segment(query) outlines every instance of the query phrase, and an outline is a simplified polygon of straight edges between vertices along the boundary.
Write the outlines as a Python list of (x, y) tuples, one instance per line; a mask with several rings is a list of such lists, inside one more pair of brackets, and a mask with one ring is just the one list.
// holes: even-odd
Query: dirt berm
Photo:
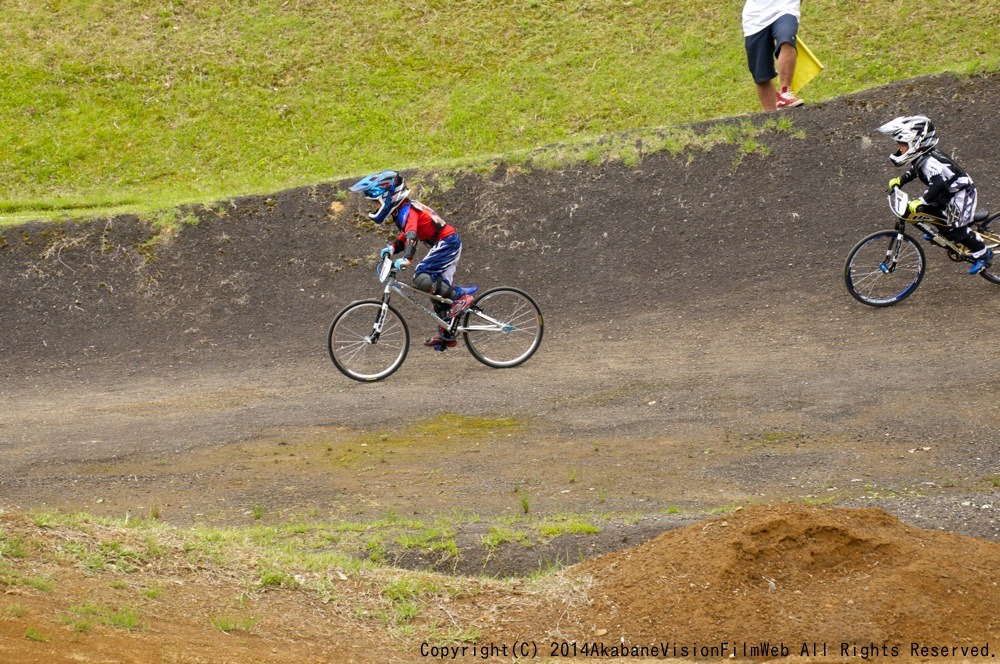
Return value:
[[(927, 77), (781, 113), (786, 122), (745, 144), (648, 155), (635, 165), (613, 162), (552, 169), (500, 166), (488, 174), (406, 171), (418, 197), (456, 225), (465, 244), (457, 282), (517, 286), (533, 294), (544, 311), (545, 338), (537, 355), (518, 369), (494, 370), (477, 363), (462, 347), (438, 354), (419, 345), (433, 330), (417, 309), (402, 307), (416, 343), (401, 370), (380, 384), (357, 384), (338, 373), (326, 356), (325, 335), (331, 318), (350, 301), (379, 295), (372, 262), (387, 235), (366, 221), (345, 180), (181, 211), (188, 221), (176, 234), (160, 235), (134, 217), (6, 228), (0, 238), (0, 508), (15, 512), (44, 508), (116, 515), (150, 513), (177, 525), (404, 515), (454, 519), (459, 555), (441, 556), (397, 546), (387, 552), (390, 564), (459, 574), (524, 575), (555, 564), (583, 563), (563, 573), (587, 577), (578, 601), (555, 608), (535, 598), (488, 634), (557, 638), (667, 639), (668, 631), (701, 642), (751, 638), (727, 630), (749, 614), (778, 641), (941, 639), (1000, 647), (996, 579), (1000, 564), (1000, 356), (995, 352), (1000, 290), (928, 245), (928, 274), (915, 294), (899, 306), (876, 310), (853, 301), (843, 285), (843, 261), (857, 239), (894, 223), (883, 198), (892, 144), (874, 128), (896, 115), (922, 113), (935, 120), (941, 144), (977, 181), (981, 208), (1000, 208), (1000, 79), (995, 75)], [(600, 530), (487, 547), (482, 536), (493, 526), (565, 519), (584, 515)], [(673, 568), (651, 560), (664, 546), (672, 551)], [(858, 607), (876, 595), (880, 622)], [(775, 116), (755, 115), (720, 122), (761, 124)], [(739, 531), (728, 545), (711, 539)]]

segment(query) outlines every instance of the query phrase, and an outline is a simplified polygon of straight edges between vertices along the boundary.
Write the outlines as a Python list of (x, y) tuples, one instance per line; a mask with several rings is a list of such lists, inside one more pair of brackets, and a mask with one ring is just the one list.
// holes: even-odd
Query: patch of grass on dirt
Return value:
[(0, 559), (5, 557), (10, 558), (24, 558), (27, 554), (27, 547), (24, 540), (19, 537), (9, 537), (0, 531)]
[(803, 502), (808, 505), (826, 505), (837, 504), (839, 497), (834, 495), (822, 497), (811, 495), (803, 496)]
[[(442, 448), (513, 434), (522, 429), (524, 423), (514, 418), (491, 418), (445, 413), (433, 418), (415, 423), (408, 428), (389, 431), (356, 432), (339, 428), (319, 428), (296, 436), (262, 440), (239, 448), (246, 463), (294, 464), (298, 468), (320, 471), (328, 470), (331, 465), (340, 468), (376, 463), (387, 463), (403, 451), (418, 445), (421, 449)], [(250, 512), (255, 521), (261, 519), (264, 509), (261, 505), (253, 505)], [(231, 458), (232, 449), (217, 451), (225, 459)]]
[(71, 629), (76, 634), (86, 633), (91, 631), (94, 626), (94, 622), (93, 618), (81, 616), (71, 612), (58, 617), (58, 621)]
[(17, 603), (13, 603), (4, 608), (4, 615), (7, 617), (16, 619), (24, 617), (28, 610), (22, 605)]
[(259, 579), (257, 583), (258, 587), (263, 588), (279, 587), (282, 588), (293, 588), (298, 587), (299, 583), (297, 579), (286, 571), (267, 567), (261, 571)]
[(566, 534), (596, 534), (600, 532), (600, 527), (589, 522), (577, 516), (554, 516), (542, 523), (538, 527), (539, 533), (544, 537), (551, 538)]
[(537, 582), (553, 575), (564, 569), (572, 563), (557, 555), (554, 559), (544, 559), (540, 561), (537, 569), (527, 576), (530, 581)]
[(487, 534), (482, 537), (483, 543), (490, 549), (494, 549), (505, 544), (518, 543), (529, 545), (529, 540), (528, 533), (524, 530), (513, 530), (504, 526), (490, 526)]
[(92, 602), (88, 602), (83, 604), (71, 606), (68, 615), (63, 617), (63, 622), (72, 626), (75, 631), (88, 631), (95, 620), (108, 626), (129, 631), (135, 631), (145, 629), (140, 614), (133, 606), (111, 607)]
[(436, 439), (456, 437), (482, 437), (520, 430), (522, 423), (514, 418), (491, 418), (444, 413), (428, 420), (415, 424), (410, 431), (410, 436)]
[(209, 620), (213, 627), (223, 633), (240, 632), (248, 632), (260, 619), (256, 617), (234, 616), (226, 614), (215, 616), (210, 616)]
[(178, 235), (184, 227), (195, 226), (199, 225), (200, 219), (190, 211), (183, 211), (178, 208), (168, 208), (141, 215), (142, 219), (148, 224), (151, 230), (151, 237), (139, 247), (140, 252), (148, 254)]
[(720, 515), (730, 513), (744, 509), (744, 505), (740, 503), (728, 503), (723, 505), (708, 509), (704, 512), (709, 515)]
[(49, 638), (40, 632), (37, 628), (29, 626), (26, 630), (25, 634), (25, 638), (32, 641), (40, 642), (44, 643), (49, 641)]
[[(61, 555), (77, 561), (90, 571), (100, 571), (104, 570), (130, 572), (150, 564), (164, 556), (165, 550), (154, 538), (146, 538), (129, 544), (114, 540), (81, 540), (67, 542), (60, 550)], [(80, 516), (76, 515), (70, 523)], [(136, 527), (133, 520), (132, 528)]]
[(162, 585), (156, 582), (153, 582), (139, 592), (140, 594), (148, 599), (154, 600), (162, 598), (164, 595), (164, 589)]
[(41, 592), (51, 592), (56, 586), (56, 582), (51, 577), (45, 576), (31, 576), (22, 579), (23, 584)]
[(455, 538), (454, 527), (431, 527), (412, 532), (404, 533), (396, 537), (395, 542), (404, 549), (418, 549), (430, 552), (439, 552), (449, 556), (459, 556), (459, 550)]
[(763, 448), (789, 446), (799, 447), (814, 442), (810, 435), (801, 431), (790, 431), (779, 429), (733, 433), (727, 432), (726, 437), (727, 442), (734, 439), (748, 451)]
[(378, 613), (379, 620), (386, 626), (400, 626), (410, 622), (420, 613), (421, 606), (430, 598), (439, 596), (444, 589), (438, 581), (425, 577), (411, 574), (394, 578), (385, 584), (380, 593), (383, 605)]

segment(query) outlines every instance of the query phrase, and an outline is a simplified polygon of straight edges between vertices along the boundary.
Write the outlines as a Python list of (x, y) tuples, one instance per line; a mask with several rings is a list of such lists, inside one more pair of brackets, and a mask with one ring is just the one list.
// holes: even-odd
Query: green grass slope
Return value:
[[(415, 0), (404, 3), (310, 0), (9, 0), (0, 4), (0, 109), (6, 125), (0, 137), (0, 214), (7, 220), (157, 208), (267, 191), (389, 167), (429, 166), (467, 162), (550, 143), (752, 112), (759, 110), (743, 52), (739, 0), (690, 3), (683, 0), (517, 0)], [(828, 69), (802, 94), (809, 103), (916, 75), (997, 69), (1000, 58), (1000, 0), (805, 0), (801, 33)]]

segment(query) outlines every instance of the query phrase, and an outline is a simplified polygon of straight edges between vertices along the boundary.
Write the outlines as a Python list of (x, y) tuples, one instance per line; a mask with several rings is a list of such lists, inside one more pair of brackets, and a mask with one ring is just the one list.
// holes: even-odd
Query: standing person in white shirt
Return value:
[[(798, 106), (804, 103), (792, 94), (790, 87), (797, 61), (796, 38), (800, 15), (800, 0), (747, 0), (742, 13), (743, 28), (749, 68), (755, 82), (758, 96), (765, 111), (771, 111)], [(776, 76), (778, 80), (778, 88), (773, 84)]]

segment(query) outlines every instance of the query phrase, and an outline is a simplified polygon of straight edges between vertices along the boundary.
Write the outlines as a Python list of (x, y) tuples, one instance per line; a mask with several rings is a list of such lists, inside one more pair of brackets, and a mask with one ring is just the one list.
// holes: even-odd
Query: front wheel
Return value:
[(848, 255), (844, 275), (846, 286), (853, 297), (866, 305), (880, 307), (894, 305), (912, 294), (920, 283), (925, 273), (926, 263), (923, 249), (914, 239), (905, 234), (887, 230), (874, 233), (859, 241)]
[(480, 362), (494, 368), (508, 368), (518, 366), (530, 358), (540, 345), (543, 333), (543, 317), (537, 304), (528, 294), (513, 288), (496, 288), (485, 292), (475, 299), (463, 317), (461, 327), (465, 342), (471, 354)]
[[(992, 250), (994, 255), (990, 265), (978, 274), (988, 281), (995, 284), (1000, 284), (1000, 243), (996, 240), (1000, 239), (1000, 212), (989, 217), (978, 226), (982, 232), (981, 237)], [(990, 228), (995, 223), (996, 227)]]
[(335, 366), (345, 375), (355, 380), (369, 382), (384, 379), (397, 370), (405, 359), (409, 346), (409, 332), (405, 321), (393, 307), (386, 305), (383, 313), (383, 303), (375, 300), (354, 302), (338, 313), (331, 325), (328, 336), (328, 351)]

